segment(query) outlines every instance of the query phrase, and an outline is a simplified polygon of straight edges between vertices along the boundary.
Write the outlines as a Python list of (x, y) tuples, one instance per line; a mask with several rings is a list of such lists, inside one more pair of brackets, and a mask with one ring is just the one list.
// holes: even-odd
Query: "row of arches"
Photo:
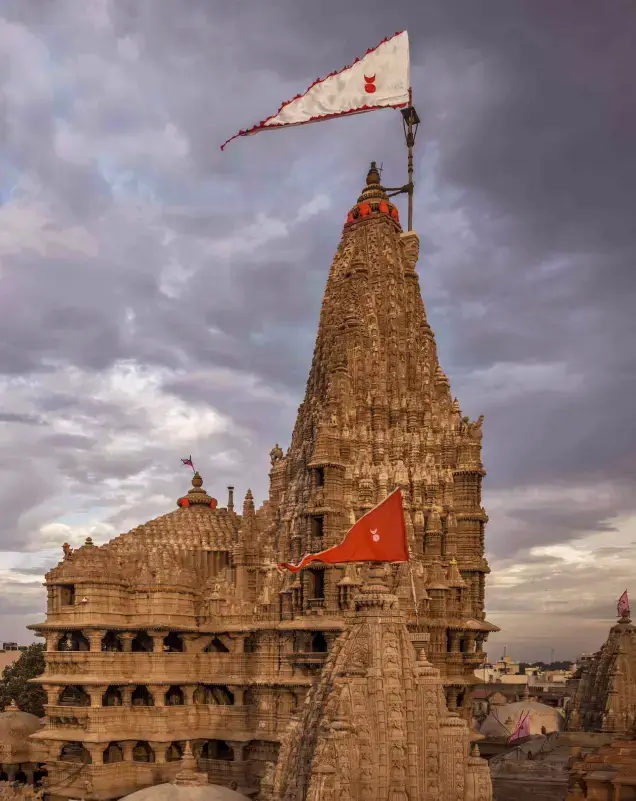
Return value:
[[(192, 753), (196, 759), (204, 759), (230, 761), (234, 761), (234, 750), (225, 740), (196, 740), (191, 743)], [(60, 748), (59, 761), (92, 764), (92, 757), (90, 751), (80, 742), (67, 742)], [(152, 763), (156, 761), (158, 753), (147, 741), (138, 741), (132, 747), (131, 756), (133, 762)], [(102, 752), (102, 760), (105, 765), (124, 761), (124, 748), (119, 742), (110, 742)], [(186, 741), (175, 741), (160, 747), (165, 761), (172, 762), (181, 760), (184, 754)]]
[[(226, 687), (210, 685), (198, 685), (193, 694), (193, 702), (197, 705), (234, 705), (235, 701), (234, 694)], [(65, 686), (60, 692), (58, 698), (58, 704), (62, 706), (91, 706), (91, 698), (84, 688), (78, 685)], [(132, 691), (130, 699), (131, 706), (155, 706), (155, 699), (152, 693), (146, 685), (138, 685)], [(165, 706), (178, 706), (186, 704), (186, 696), (181, 686), (175, 685), (169, 687), (163, 695), (163, 701)], [(109, 686), (102, 696), (101, 702), (102, 706), (124, 706), (124, 696), (120, 688), (116, 686)]]
[[(65, 632), (57, 641), (56, 646), (57, 651), (90, 651), (90, 640), (80, 631)], [(130, 651), (139, 653), (155, 651), (155, 640), (146, 630), (137, 633), (130, 643)], [(120, 632), (107, 631), (101, 640), (100, 650), (104, 652), (121, 652), (125, 651), (123, 639)], [(185, 649), (185, 644), (182, 636), (175, 632), (171, 632), (161, 639), (160, 650), (166, 653), (183, 653)], [(204, 653), (216, 652), (221, 653), (229, 653), (229, 648), (218, 637), (214, 637), (204, 650)]]

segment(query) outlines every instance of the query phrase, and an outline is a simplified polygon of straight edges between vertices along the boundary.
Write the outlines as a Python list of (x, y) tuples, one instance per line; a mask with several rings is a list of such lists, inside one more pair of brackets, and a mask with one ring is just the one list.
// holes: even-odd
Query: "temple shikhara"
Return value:
[[(48, 696), (45, 727), (32, 736), (46, 756), (46, 790), (51, 799), (118, 799), (141, 789), (140, 798), (185, 798), (185, 787), (196, 787), (198, 799), (250, 797), (270, 801), (491, 801), (490, 776), (468, 724), (471, 717), (470, 689), (491, 626), (484, 615), (485, 578), (489, 570), (484, 554), (485, 511), (482, 506), (482, 421), (464, 418), (438, 360), (435, 337), (427, 321), (416, 270), (418, 235), (403, 230), (374, 163), (358, 201), (349, 213), (326, 286), (309, 379), (287, 453), (277, 446), (271, 451), (270, 496), (258, 509), (249, 489), (238, 511), (230, 487), (225, 508), (207, 493), (198, 472), (175, 509), (101, 546), (65, 547), (64, 560), (47, 574), (47, 620), (31, 627), (46, 639), (46, 670), (40, 681)], [(411, 561), (393, 565), (329, 565), (317, 562), (295, 574), (276, 567), (339, 543), (352, 524), (399, 486), (402, 496)], [(233, 789), (234, 795), (201, 795), (205, 782)], [(616, 641), (633, 643), (632, 625), (619, 623)], [(624, 670), (620, 657), (607, 670)]]
[(610, 630), (609, 636), (599, 651), (582, 664), (575, 678), (576, 689), (569, 724), (570, 730), (597, 731), (623, 736), (633, 731), (636, 720), (636, 630), (627, 610)]

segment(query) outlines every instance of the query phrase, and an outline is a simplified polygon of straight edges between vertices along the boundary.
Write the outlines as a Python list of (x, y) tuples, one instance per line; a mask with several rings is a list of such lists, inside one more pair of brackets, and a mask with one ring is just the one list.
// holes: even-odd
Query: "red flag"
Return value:
[(621, 595), (618, 601), (617, 607), (618, 617), (625, 617), (629, 616), (630, 612), (628, 595), (627, 590)]
[(349, 530), (341, 544), (317, 553), (305, 555), (297, 566), (284, 562), (280, 565), (295, 573), (314, 561), (332, 564), (347, 562), (409, 562), (409, 555), (401, 492), (399, 487), (382, 502), (364, 515)]
[(192, 457), (190, 456), (189, 458), (185, 459), (181, 459), (183, 465), (191, 467), (194, 472), (194, 466), (192, 461)]

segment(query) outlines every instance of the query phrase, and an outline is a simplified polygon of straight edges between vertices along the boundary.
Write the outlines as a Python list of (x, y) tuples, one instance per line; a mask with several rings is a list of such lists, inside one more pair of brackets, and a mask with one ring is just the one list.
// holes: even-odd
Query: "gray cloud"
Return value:
[[(266, 497), (269, 447), (287, 443), (308, 372), (324, 282), (347, 209), (356, 199), (369, 159), (379, 159), (392, 183), (402, 182), (404, 162), (399, 121), (391, 111), (236, 141), (222, 154), (217, 145), (237, 130), (265, 117), (318, 76), (343, 65), (395, 30), (408, 27), (412, 42), (414, 98), (422, 119), (416, 152), (416, 226), (422, 238), (420, 279), (443, 363), (466, 414), (485, 414), (486, 505), (491, 514), (487, 546), (493, 566), (491, 608), (504, 616), (538, 603), (532, 580), (501, 590), (495, 582), (515, 565), (561, 571), (551, 592), (554, 611), (582, 579), (581, 570), (544, 549), (604, 537), (594, 592), (570, 649), (583, 648), (599, 634), (592, 619), (614, 589), (612, 551), (628, 533), (634, 508), (636, 432), (631, 405), (636, 389), (636, 294), (634, 208), (636, 109), (631, 84), (636, 58), (631, 4), (618, 0), (605, 7), (576, 0), (523, 2), (492, 0), (487, 14), (466, 0), (422, 4), (367, 2), (363, 13), (347, 4), (246, 3), (236, 7), (214, 1), (166, 2), (98, 0), (80, 7), (70, 0), (39, 2), (6, 2), (0, 15), (0, 40), (7, 57), (0, 64), (0, 466), (1, 548), (28, 551), (88, 535), (104, 539), (170, 508), (189, 481), (177, 459), (193, 452), (211, 491), (223, 498), (226, 484)], [(556, 635), (558, 627), (546, 610), (545, 633), (528, 628), (527, 642)]]

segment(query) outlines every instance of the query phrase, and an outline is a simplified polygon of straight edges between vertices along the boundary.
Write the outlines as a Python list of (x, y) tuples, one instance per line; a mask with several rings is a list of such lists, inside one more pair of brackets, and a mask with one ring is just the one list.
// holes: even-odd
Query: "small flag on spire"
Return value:
[(332, 547), (318, 553), (305, 555), (298, 565), (283, 562), (281, 566), (295, 573), (315, 561), (332, 564), (351, 562), (409, 562), (409, 554), (401, 491), (398, 487), (383, 501), (364, 515), (351, 527), (341, 544)]
[(186, 459), (181, 459), (182, 463), (184, 466), (188, 466), (192, 468), (193, 472), (195, 472), (195, 470), (192, 459), (192, 455)]
[(628, 617), (630, 613), (628, 594), (627, 589), (621, 596), (618, 601), (617, 607), (618, 617)]
[(410, 104), (410, 62), (408, 32), (403, 30), (389, 37), (352, 64), (313, 83), (306, 92), (284, 103), (277, 112), (260, 123), (231, 137), (221, 147), (222, 151), (232, 139), (266, 130), (321, 121), (345, 115), (365, 112), (383, 108), (401, 108)]

